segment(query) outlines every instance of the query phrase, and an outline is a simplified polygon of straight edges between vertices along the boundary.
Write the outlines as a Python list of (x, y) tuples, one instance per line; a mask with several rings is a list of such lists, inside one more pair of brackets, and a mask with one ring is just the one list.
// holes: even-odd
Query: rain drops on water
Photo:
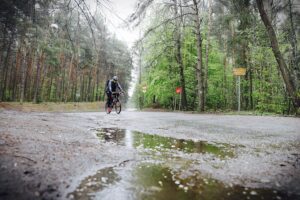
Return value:
[(56, 24), (51, 24), (50, 27), (56, 29), (58, 29), (58, 25)]
[(163, 185), (162, 181), (158, 181), (159, 185), (162, 186), (163, 186)]
[(93, 183), (91, 182), (89, 182), (85, 185), (89, 187), (93, 185)]
[(186, 185), (184, 188), (185, 193), (186, 192), (188, 191), (188, 187)]
[(101, 177), (101, 181), (104, 183), (106, 183), (108, 179), (107, 177)]

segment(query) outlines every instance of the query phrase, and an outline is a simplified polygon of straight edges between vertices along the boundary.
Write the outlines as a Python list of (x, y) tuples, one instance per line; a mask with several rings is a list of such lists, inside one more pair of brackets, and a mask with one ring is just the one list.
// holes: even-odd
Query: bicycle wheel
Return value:
[(105, 106), (105, 110), (107, 114), (110, 114), (111, 110), (111, 109), (108, 105), (108, 103), (106, 103)]
[(120, 102), (116, 102), (115, 106), (115, 110), (117, 114), (120, 114), (121, 110), (121, 103)]

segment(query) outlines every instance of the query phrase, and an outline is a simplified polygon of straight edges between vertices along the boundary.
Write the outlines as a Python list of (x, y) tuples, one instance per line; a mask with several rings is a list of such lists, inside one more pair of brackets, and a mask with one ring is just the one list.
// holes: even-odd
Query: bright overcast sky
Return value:
[[(133, 46), (134, 41), (138, 40), (138, 31), (137, 29), (133, 30), (128, 30), (125, 25), (125, 21), (134, 11), (135, 5), (137, 1), (138, 0), (100, 0), (100, 6), (99, 4), (97, 10), (101, 12), (105, 19), (106, 24), (111, 34), (115, 34), (117, 38), (126, 43), (129, 47)], [(86, 0), (90, 8), (89, 9), (93, 12), (91, 13), (95, 12), (96, 4), (96, 0)]]
[[(129, 30), (125, 25), (125, 20), (134, 12), (135, 4), (137, 0), (107, 0), (111, 3), (107, 3), (104, 5), (106, 6), (101, 8), (102, 12), (104, 12), (105, 15), (107, 19), (106, 18), (106, 23), (111, 33), (116, 35), (117, 38), (127, 44), (130, 49), (133, 46), (134, 42), (139, 39), (139, 30), (137, 29), (133, 30)], [(132, 78), (130, 84), (130, 86), (128, 92), (129, 97), (131, 97), (134, 91), (135, 85), (137, 81), (138, 72), (137, 71), (136, 63), (134, 61), (134, 68), (131, 72)], [(108, 8), (106, 7), (109, 6)]]
[(109, 0), (103, 2), (111, 2), (109, 3), (105, 3), (105, 7), (104, 7), (100, 9), (104, 11), (106, 18), (107, 16), (106, 23), (112, 33), (115, 33), (116, 37), (122, 41), (123, 41), (128, 44), (129, 47), (132, 47), (133, 43), (138, 39), (138, 30), (128, 30), (128, 28), (126, 28), (124, 24), (125, 24), (123, 20), (126, 20), (134, 11), (135, 4), (137, 0)]

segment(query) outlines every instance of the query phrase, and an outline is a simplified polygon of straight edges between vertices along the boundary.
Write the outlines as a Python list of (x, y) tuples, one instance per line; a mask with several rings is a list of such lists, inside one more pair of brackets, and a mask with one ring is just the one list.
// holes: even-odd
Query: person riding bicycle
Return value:
[(110, 108), (112, 101), (112, 96), (117, 90), (118, 89), (122, 92), (120, 93), (124, 93), (124, 92), (121, 86), (118, 81), (118, 77), (114, 75), (112, 79), (108, 81), (106, 90), (107, 98), (107, 102)]

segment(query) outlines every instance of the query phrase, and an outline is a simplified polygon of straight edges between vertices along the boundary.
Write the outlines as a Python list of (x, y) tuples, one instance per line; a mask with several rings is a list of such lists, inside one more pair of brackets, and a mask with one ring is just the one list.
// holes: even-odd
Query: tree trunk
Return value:
[(200, 28), (201, 24), (199, 17), (198, 2), (195, 0), (193, 0), (195, 13), (194, 17), (196, 18), (194, 19), (195, 25), (195, 31), (197, 43), (197, 64), (196, 73), (198, 85), (197, 87), (198, 99), (198, 106), (197, 110), (200, 111), (204, 111), (205, 106), (204, 103), (204, 95), (205, 97), (204, 90), (203, 70), (202, 53), (202, 40)]
[[(226, 110), (227, 104), (227, 94), (228, 96), (227, 91), (227, 74), (226, 76), (227, 70), (227, 55), (226, 53), (223, 59), (223, 78), (222, 91), (224, 100), (224, 104), (223, 105)], [(225, 50), (227, 47), (226, 42), (225, 44)]]
[(249, 96), (250, 100), (250, 109), (252, 110), (254, 109), (253, 98), (253, 72), (252, 72), (253, 70), (251, 64), (249, 64), (249, 72), (248, 70), (249, 76), (249, 82), (250, 80), (249, 84), (250, 90), (249, 88), (249, 92), (250, 98)]
[(204, 107), (206, 104), (206, 98), (208, 91), (208, 67), (209, 57), (210, 39), (211, 24), (212, 12), (212, 4), (211, 0), (208, 0), (208, 5), (209, 9), (208, 14), (208, 25), (207, 36), (206, 41), (207, 39), (206, 45), (206, 49), (204, 72)]
[(43, 62), (43, 60), (42, 62), (44, 56), (44, 52), (43, 51), (38, 59), (37, 66), (37, 70), (35, 79), (35, 83), (34, 94), (33, 103), (37, 103), (39, 100), (39, 93), (40, 77), (41, 66)]
[(99, 79), (100, 72), (99, 67), (97, 67), (96, 76), (96, 101), (100, 101), (100, 96), (99, 91), (100, 93), (100, 87), (99, 89), (100, 83), (99, 85), (100, 77)]
[(1, 100), (4, 101), (6, 100), (6, 94), (7, 82), (9, 67), (10, 49), (7, 53), (6, 60), (5, 58), (5, 63), (3, 67), (4, 72), (3, 73), (3, 84), (1, 92), (2, 93), (1, 96)]
[(22, 60), (21, 69), (22, 67), (21, 74), (22, 72), (21, 77), (22, 75), (21, 84), (21, 90), (20, 99), (20, 103), (23, 104), (24, 98), (25, 88), (26, 72), (27, 71), (26, 68), (27, 68), (26, 65), (26, 49), (24, 46), (23, 50), (22, 55), (23, 53), (22, 58), (23, 56)]
[[(73, 94), (73, 85), (75, 84), (72, 84), (73, 80), (73, 65), (74, 55), (73, 53), (70, 60), (69, 69), (68, 78), (66, 88), (66, 96), (69, 96), (69, 99), (73, 100), (72, 96)], [(72, 88), (71, 91), (70, 93), (70, 88)], [(66, 98), (67, 100), (67, 97)]]
[(34, 53), (32, 49), (29, 54), (29, 52), (28, 51), (27, 65), (26, 70), (24, 90), (24, 96), (27, 101), (31, 101), (33, 96), (32, 93), (32, 89), (31, 85), (32, 79), (32, 70)]
[(287, 66), (281, 53), (279, 49), (279, 48), (276, 35), (271, 23), (264, 9), (263, 2), (262, 0), (256, 0), (260, 15), (263, 22), (267, 30), (271, 44), (272, 50), (278, 64), (279, 71), (280, 71), (288, 92), (292, 99), (294, 107), (297, 109), (300, 107), (300, 97), (297, 93), (296, 89), (291, 76), (289, 73)]
[[(242, 47), (241, 54), (242, 52), (241, 59), (242, 57), (241, 61), (242, 61), (241, 67), (243, 67), (247, 69), (247, 72), (245, 76), (242, 76), (245, 78), (245, 82), (241, 81), (241, 86), (239, 87), (242, 87), (244, 91), (242, 92), (241, 90), (241, 107), (243, 107), (243, 102), (244, 104), (244, 109), (248, 110), (249, 108), (249, 89), (249, 71), (247, 57), (248, 47), (248, 43), (246, 42), (242, 42)], [(240, 78), (242, 78), (241, 76)]]
[(87, 90), (86, 88), (87, 94), (87, 101), (90, 102), (91, 102), (91, 91), (92, 77), (92, 70), (91, 68), (88, 76)]
[[(237, 103), (236, 98), (237, 100), (237, 95), (236, 90), (233, 89), (231, 90), (232, 92), (230, 96), (231, 96), (231, 109), (235, 109)], [(233, 67), (236, 65), (236, 47), (234, 44), (231, 49), (232, 57), (231, 63)], [(232, 39), (236, 37), (235, 29), (234, 24), (232, 21), (230, 25), (231, 27), (231, 37)], [(236, 82), (234, 77), (232, 80), (232, 86), (230, 87), (235, 88), (236, 86)]]
[(7, 82), (8, 70), (9, 66), (8, 65), (11, 52), (11, 46), (13, 42), (14, 36), (13, 34), (10, 38), (7, 50), (7, 53), (5, 59), (2, 74), (3, 72), (2, 77), (3, 75), (1, 89), (0, 93), (0, 97), (2, 101), (4, 101), (6, 97), (6, 90)]
[[(176, 55), (176, 60), (179, 67), (180, 74), (180, 83), (182, 88), (181, 97), (181, 107), (184, 111), (187, 107), (187, 101), (185, 87), (185, 82), (184, 69), (182, 56), (181, 49), (181, 30), (179, 20), (177, 19), (175, 23), (176, 23), (175, 37)], [(175, 10), (174, 12), (175, 18), (178, 18), (178, 11), (177, 0), (173, 0), (175, 5)]]
[(20, 47), (17, 51), (16, 58), (16, 63), (13, 80), (13, 87), (12, 100), (15, 101), (16, 101), (16, 97), (17, 83), (19, 73), (19, 69), (21, 65), (22, 62), (21, 57), (22, 59), (21, 51)]
[[(43, 62), (42, 65), (43, 72), (40, 73), (42, 73), (40, 86), (41, 84), (40, 93), (40, 97), (42, 101), (43, 99), (43, 101), (47, 99), (46, 94), (45, 96), (45, 91), (47, 91), (47, 87), (45, 85), (45, 79), (49, 78), (47, 76), (48, 72), (48, 68), (45, 64), (45, 62)], [(42, 60), (45, 61), (45, 60), (46, 59)]]
[(54, 74), (53, 70), (50, 69), (49, 72), (50, 70), (50, 82), (48, 90), (48, 101), (52, 101), (51, 100), (52, 86), (54, 77), (53, 73)]
[[(66, 91), (65, 89), (66, 79), (65, 81), (66, 77), (66, 73), (65, 70), (67, 70), (63, 67), (62, 70), (62, 74), (61, 89), (61, 95), (60, 100), (61, 102), (65, 102)], [(63, 66), (66, 64), (64, 62), (64, 65)]]
[(84, 75), (82, 71), (81, 73), (79, 82), (80, 86), (79, 84), (80, 90), (79, 88), (80, 92), (80, 101), (84, 101)]
[(297, 42), (296, 31), (295, 29), (293, 16), (292, 9), (292, 4), (291, 0), (289, 0), (289, 14), (291, 29), (290, 33), (291, 35), (290, 41), (292, 48), (292, 57), (291, 61), (292, 69), (294, 73), (295, 78), (294, 76), (295, 86), (298, 90), (300, 86), (300, 70), (299, 61), (300, 59), (297, 59), (299, 52), (298, 54), (297, 46)]

